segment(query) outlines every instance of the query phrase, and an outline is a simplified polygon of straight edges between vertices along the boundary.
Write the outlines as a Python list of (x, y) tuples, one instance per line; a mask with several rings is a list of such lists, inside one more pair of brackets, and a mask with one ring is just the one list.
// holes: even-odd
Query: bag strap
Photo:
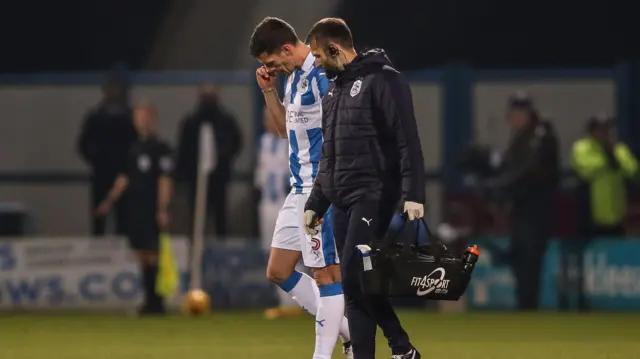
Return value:
[(423, 227), (428, 238), (432, 238), (429, 228), (424, 218), (420, 218), (418, 221), (409, 221), (407, 213), (402, 213), (401, 217), (403, 220), (403, 224), (395, 229), (388, 232), (384, 237), (378, 247), (381, 251), (385, 251), (390, 245), (396, 244), (395, 239), (400, 235), (404, 234), (408, 225), (412, 225), (416, 222), (416, 229), (413, 236), (408, 235), (404, 237), (402, 243), (404, 252), (410, 252), (412, 245), (417, 245), (421, 229)]
[[(416, 223), (415, 236), (406, 236), (403, 241), (403, 252), (407, 253), (411, 251), (411, 246), (417, 246), (419, 242), (419, 239), (421, 227), (423, 227), (426, 233), (428, 241), (432, 238), (431, 233), (427, 224), (424, 218), (420, 218)], [(409, 221), (407, 217), (405, 224), (406, 225), (412, 224), (412, 221)]]

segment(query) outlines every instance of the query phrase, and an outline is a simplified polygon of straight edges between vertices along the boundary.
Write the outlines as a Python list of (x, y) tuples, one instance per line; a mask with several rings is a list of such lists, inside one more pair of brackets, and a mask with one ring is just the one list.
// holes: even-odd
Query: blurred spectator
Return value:
[(510, 256), (516, 280), (517, 307), (522, 310), (537, 309), (540, 286), (541, 266), (546, 247), (551, 235), (551, 214), (553, 195), (558, 181), (559, 171), (558, 144), (553, 126), (549, 122), (541, 120), (530, 98), (525, 94), (517, 94), (509, 99), (507, 120), (513, 130), (509, 144), (496, 175), (482, 182), (486, 188), (500, 193), (507, 201), (510, 208), (510, 229), (511, 233)]
[[(127, 156), (128, 151), (137, 138), (132, 121), (131, 109), (128, 105), (127, 90), (126, 82), (122, 78), (115, 76), (109, 76), (102, 87), (103, 99), (99, 105), (87, 113), (78, 141), (78, 151), (82, 158), (91, 168), (91, 208), (95, 210), (106, 197)], [(126, 217), (123, 201), (115, 207), (116, 229), (117, 234), (126, 234)], [(92, 230), (93, 235), (105, 235), (106, 217), (93, 217)]]
[(578, 180), (577, 192), (578, 218), (578, 237), (561, 241), (561, 277), (565, 284), (559, 292), (559, 304), (562, 309), (569, 308), (569, 293), (576, 293), (578, 302), (578, 310), (585, 311), (590, 309), (584, 286), (584, 253), (590, 240), (599, 236), (624, 236), (623, 224), (627, 205), (625, 178), (630, 178), (636, 175), (638, 171), (637, 160), (626, 145), (616, 141), (613, 126), (613, 119), (607, 116), (597, 116), (589, 119), (586, 126), (586, 136), (573, 144), (571, 156), (573, 170)]
[(209, 123), (213, 131), (214, 147), (214, 169), (208, 180), (207, 200), (208, 204), (207, 213), (213, 212), (216, 234), (223, 237), (227, 234), (226, 218), (227, 188), (231, 175), (234, 160), (239, 153), (242, 145), (241, 134), (236, 121), (232, 115), (225, 111), (220, 103), (216, 86), (212, 84), (202, 84), (199, 88), (199, 101), (195, 110), (182, 121), (178, 142), (177, 175), (179, 179), (186, 181), (189, 188), (190, 207), (193, 212), (195, 201), (197, 174), (199, 161), (200, 133), (203, 124)]
[(580, 182), (579, 189), (580, 226), (582, 238), (590, 238), (600, 236), (624, 236), (624, 226), (627, 203), (625, 179), (634, 178), (638, 173), (638, 163), (636, 157), (625, 144), (617, 141), (614, 133), (613, 118), (604, 116), (590, 118), (587, 124), (587, 136), (575, 142), (572, 151), (572, 162), (573, 168)]
[(160, 243), (160, 231), (167, 231), (169, 223), (169, 217), (168, 208), (172, 197), (173, 187), (172, 177), (173, 161), (170, 148), (166, 143), (156, 137), (156, 125), (157, 113), (155, 107), (150, 102), (141, 102), (134, 109), (134, 124), (139, 138), (132, 146), (125, 160), (117, 178), (105, 199), (96, 210), (97, 216), (103, 216), (109, 213), (114, 204), (118, 203), (126, 189), (130, 200), (127, 201), (129, 226), (129, 243), (131, 247), (137, 254), (141, 267), (143, 288), (145, 295), (143, 306), (139, 310), (139, 314), (143, 315), (152, 314), (163, 314), (165, 310), (163, 298), (156, 292), (156, 280), (158, 273), (158, 258)]

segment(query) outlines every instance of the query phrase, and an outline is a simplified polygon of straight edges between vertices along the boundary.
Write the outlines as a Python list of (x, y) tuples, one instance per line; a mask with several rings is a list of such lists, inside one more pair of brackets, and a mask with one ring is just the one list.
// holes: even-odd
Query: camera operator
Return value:
[(510, 257), (516, 281), (516, 297), (518, 310), (533, 310), (538, 308), (538, 302), (542, 261), (551, 233), (551, 214), (553, 196), (558, 180), (559, 168), (558, 143), (553, 126), (549, 122), (541, 120), (530, 98), (525, 95), (519, 94), (511, 97), (508, 105), (507, 120), (512, 129), (512, 133), (507, 150), (495, 175), (483, 181), (481, 185), (484, 189), (498, 193), (507, 202), (510, 209), (509, 220), (511, 234)]

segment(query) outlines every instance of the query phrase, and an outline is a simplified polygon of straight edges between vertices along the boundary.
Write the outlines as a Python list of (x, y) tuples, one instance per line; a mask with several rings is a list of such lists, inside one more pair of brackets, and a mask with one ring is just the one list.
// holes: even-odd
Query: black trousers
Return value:
[(516, 284), (516, 294), (517, 308), (521, 310), (534, 310), (539, 308), (539, 297), (541, 282), (541, 272), (543, 260), (550, 237), (550, 227), (549, 212), (522, 211), (524, 212), (514, 214), (511, 223), (511, 257)]
[(364, 199), (346, 208), (333, 207), (333, 219), (336, 244), (340, 255), (343, 287), (346, 300), (347, 317), (349, 321), (351, 338), (355, 359), (375, 359), (375, 340), (377, 325), (381, 328), (394, 354), (405, 354), (412, 348), (409, 339), (387, 297), (365, 295), (362, 289), (359, 278), (362, 260), (356, 246), (362, 244), (370, 245), (375, 238), (381, 238), (387, 230), (397, 203)]
[[(111, 176), (95, 176), (92, 178), (91, 189), (91, 214), (96, 209), (107, 196), (114, 184), (115, 177)], [(120, 235), (127, 235), (127, 230), (128, 220), (126, 212), (126, 194), (124, 194), (122, 198), (115, 204), (113, 210), (115, 217), (116, 233)], [(106, 232), (106, 224), (108, 216), (92, 216), (91, 230), (93, 236), (103, 236)]]
[[(157, 202), (141, 198), (135, 198), (133, 195), (127, 209), (129, 224), (129, 233), (128, 237), (130, 246), (134, 251), (149, 254), (158, 254), (160, 241), (160, 229), (158, 226), (156, 217), (157, 209)], [(150, 310), (155, 312), (164, 310), (163, 298), (156, 291), (156, 280), (158, 272), (158, 263), (149, 263), (141, 262), (142, 283), (145, 296), (144, 301), (143, 310)]]

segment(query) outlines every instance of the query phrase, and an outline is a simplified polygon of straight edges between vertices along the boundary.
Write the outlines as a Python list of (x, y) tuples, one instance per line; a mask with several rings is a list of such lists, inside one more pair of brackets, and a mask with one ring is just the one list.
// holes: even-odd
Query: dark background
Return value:
[(122, 61), (132, 68), (139, 69), (149, 54), (151, 42), (166, 10), (169, 0), (154, 0), (62, 1), (10, 1), (9, 11), (4, 11), (0, 17), (0, 33), (2, 33), (4, 50), (0, 59), (0, 72), (29, 72), (49, 70), (90, 70), (107, 69)]
[[(562, 1), (448, 0), (397, 0), (393, 1), (371, 0), (349, 0), (340, 3), (335, 15), (344, 17), (352, 28), (359, 47), (382, 47), (392, 54), (392, 59), (401, 69), (422, 69), (459, 61), (478, 67), (604, 67), (638, 55), (637, 35), (640, 30), (633, 2)], [(11, 1), (5, 5), (0, 18), (3, 51), (0, 57), (0, 72), (31, 72), (49, 70), (92, 70), (107, 69), (120, 62), (133, 69), (143, 69), (150, 54), (150, 46), (162, 20), (169, 10), (169, 0), (112, 0), (108, 1)], [(221, 1), (220, 11), (225, 11)]]

